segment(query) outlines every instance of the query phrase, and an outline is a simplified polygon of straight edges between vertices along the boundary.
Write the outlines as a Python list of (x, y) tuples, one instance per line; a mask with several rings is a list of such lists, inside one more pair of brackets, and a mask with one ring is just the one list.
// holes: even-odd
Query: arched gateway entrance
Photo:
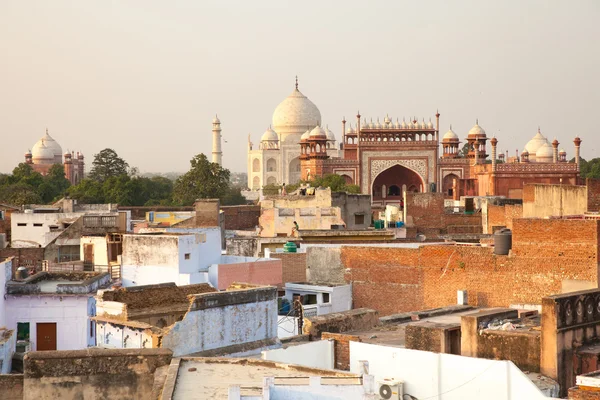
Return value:
[(390, 200), (394, 200), (401, 201), (403, 190), (415, 192), (423, 192), (423, 181), (417, 173), (410, 169), (400, 165), (395, 165), (379, 173), (373, 182), (372, 187), (372, 191), (373, 201)]

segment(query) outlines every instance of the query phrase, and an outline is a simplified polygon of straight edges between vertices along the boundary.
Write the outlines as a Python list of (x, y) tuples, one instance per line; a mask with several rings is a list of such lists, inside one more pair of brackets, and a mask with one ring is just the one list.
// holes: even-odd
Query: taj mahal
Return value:
[[(554, 183), (575, 184), (579, 182), (579, 157), (581, 140), (578, 136), (573, 139), (575, 162), (568, 162), (566, 150), (559, 148), (558, 140), (549, 141), (539, 129), (525, 145), (523, 151), (512, 156), (498, 151), (499, 140), (495, 137), (489, 138), (477, 120), (462, 141), (459, 135), (450, 128), (445, 134), (440, 135), (440, 112), (425, 118), (409, 117), (363, 117), (358, 112), (353, 122), (342, 119), (339, 140), (328, 126), (323, 127), (321, 113), (316, 105), (300, 91), (297, 78), (293, 90), (274, 110), (270, 126), (261, 136), (257, 146), (248, 134), (248, 187), (252, 190), (259, 190), (266, 185), (292, 184), (328, 174), (340, 174), (347, 183), (358, 185), (362, 194), (371, 194), (374, 207), (396, 204), (401, 200), (403, 191), (444, 193), (446, 197), (498, 195), (516, 199), (522, 198), (523, 185), (530, 183)], [(213, 162), (221, 162), (220, 119), (213, 119)]]

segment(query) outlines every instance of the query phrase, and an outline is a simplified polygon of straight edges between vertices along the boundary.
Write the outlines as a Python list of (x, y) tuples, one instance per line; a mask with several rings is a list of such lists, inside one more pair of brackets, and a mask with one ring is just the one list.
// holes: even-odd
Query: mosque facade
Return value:
[(341, 120), (341, 143), (337, 143), (335, 134), (327, 127), (323, 128), (321, 114), (316, 105), (300, 92), (297, 81), (292, 93), (278, 105), (273, 114), (271, 126), (264, 132), (257, 147), (248, 136), (248, 188), (258, 190), (266, 185), (298, 182), (327, 174), (340, 174), (348, 183), (358, 185), (362, 194), (371, 194), (374, 207), (401, 202), (403, 191), (422, 192), (443, 192), (448, 199), (471, 194), (477, 196), (494, 195), (521, 199), (523, 185), (530, 183), (554, 183), (579, 184), (579, 152), (581, 141), (577, 136), (574, 141), (576, 162), (568, 162), (566, 152), (560, 149), (558, 140), (550, 142), (539, 130), (525, 146), (523, 152), (512, 157), (505, 153), (498, 154), (498, 139), (489, 139), (477, 120), (462, 142), (451, 127), (444, 135), (440, 135), (440, 115), (437, 111), (431, 118), (391, 118), (387, 116), (368, 120), (357, 112), (355, 122)]
[(35, 143), (33, 147), (25, 153), (25, 162), (31, 166), (33, 170), (45, 176), (54, 164), (59, 164), (63, 166), (65, 173), (65, 177), (74, 185), (80, 182), (84, 177), (84, 171), (85, 163), (83, 153), (77, 152), (66, 152), (63, 154), (61, 146), (55, 139), (51, 137), (46, 129), (45, 135)]

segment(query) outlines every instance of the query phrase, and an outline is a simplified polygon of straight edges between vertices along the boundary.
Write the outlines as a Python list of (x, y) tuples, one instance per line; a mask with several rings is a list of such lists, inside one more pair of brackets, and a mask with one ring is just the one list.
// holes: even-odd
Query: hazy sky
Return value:
[(293, 90), (295, 74), (299, 76), (301, 91), (319, 107), (324, 121), (340, 138), (342, 116), (353, 121), (357, 110), (365, 117), (406, 116), (432, 117), (439, 107), (442, 133), (451, 125), (462, 139), (478, 117), (488, 136), (497, 135), (499, 149), (521, 150), (539, 126), (549, 139), (557, 138), (572, 158), (574, 135), (582, 137), (582, 157), (600, 156), (600, 141), (596, 125), (600, 99), (600, 0), (556, 1), (454, 1), (245, 1), (152, 1), (98, 0), (46, 1), (0, 0), (0, 172), (10, 172), (43, 134), (46, 127), (65, 150), (82, 150), (90, 165), (95, 153), (108, 146), (143, 172), (186, 171), (194, 154), (211, 152), (211, 120), (216, 112), (222, 121), (224, 166), (234, 171), (246, 171), (248, 132), (256, 143), (271, 122), (273, 109)]

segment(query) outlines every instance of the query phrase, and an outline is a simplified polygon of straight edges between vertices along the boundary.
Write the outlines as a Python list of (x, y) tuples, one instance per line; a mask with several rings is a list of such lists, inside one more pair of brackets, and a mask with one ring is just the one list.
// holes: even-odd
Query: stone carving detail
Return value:
[(400, 165), (408, 168), (418, 173), (424, 182), (426, 182), (427, 170), (427, 164), (425, 160), (421, 159), (412, 159), (408, 160), (371, 160), (371, 182), (373, 182), (377, 175), (383, 171), (391, 167), (396, 165)]

